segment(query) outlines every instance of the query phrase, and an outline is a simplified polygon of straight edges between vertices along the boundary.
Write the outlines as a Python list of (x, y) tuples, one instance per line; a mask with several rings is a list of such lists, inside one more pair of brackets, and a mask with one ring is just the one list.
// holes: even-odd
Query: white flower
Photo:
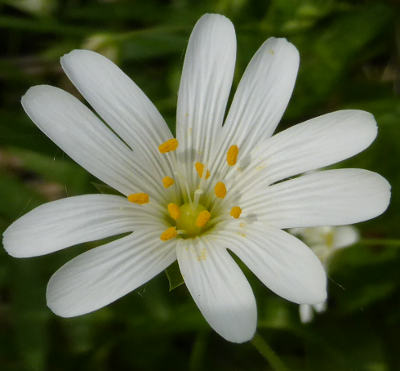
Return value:
[(358, 230), (352, 226), (342, 226), (338, 227), (326, 226), (321, 226), (319, 227), (297, 228), (290, 229), (290, 233), (300, 237), (313, 251), (321, 261), (324, 266), (327, 267), (329, 260), (337, 250), (353, 245), (359, 240), (360, 236)]
[(287, 228), (356, 223), (380, 215), (389, 204), (390, 186), (379, 174), (359, 169), (344, 169), (323, 171), (280, 182), (289, 177), (343, 160), (365, 149), (375, 138), (377, 129), (373, 116), (363, 111), (349, 110), (331, 113), (295, 126), (271, 137), (286, 108), (294, 86), (299, 63), (299, 54), (295, 47), (284, 39), (270, 38), (260, 47), (244, 73), (223, 126), (224, 114), (230, 92), (235, 63), (236, 45), (234, 27), (226, 17), (206, 14), (198, 21), (189, 40), (178, 95), (176, 141), (157, 110), (139, 88), (109, 60), (93, 52), (75, 49), (60, 60), (64, 71), (107, 126), (89, 109), (73, 96), (57, 88), (43, 85), (30, 88), (21, 101), (25, 111), (40, 129), (73, 159), (94, 175), (126, 196), (92, 195), (72, 197), (42, 205), (13, 223), (4, 234), (4, 245), (9, 254), (18, 257), (38, 256), (84, 242), (132, 231), (128, 236), (86, 252), (67, 263), (51, 277), (47, 290), (47, 305), (57, 314), (68, 318), (99, 309), (135, 289), (165, 269), (176, 259), (191, 295), (211, 327), (227, 340), (241, 342), (250, 340), (256, 328), (256, 302), (249, 283), (227, 250), (237, 255), (268, 288), (292, 302), (313, 304), (323, 302), (326, 296), (326, 276), (320, 261), (303, 242), (281, 229)]
[[(355, 244), (360, 238), (358, 230), (354, 227), (350, 226), (341, 226), (339, 227), (325, 226), (320, 227), (298, 228), (294, 228), (289, 231), (293, 234), (300, 236), (303, 240), (319, 258), (326, 270), (328, 270), (328, 264), (330, 259), (336, 251)], [(305, 304), (300, 304), (299, 311), (301, 322), (306, 323), (312, 321), (315, 312), (320, 313), (325, 311), (327, 307), (327, 299), (325, 301), (315, 305)]]

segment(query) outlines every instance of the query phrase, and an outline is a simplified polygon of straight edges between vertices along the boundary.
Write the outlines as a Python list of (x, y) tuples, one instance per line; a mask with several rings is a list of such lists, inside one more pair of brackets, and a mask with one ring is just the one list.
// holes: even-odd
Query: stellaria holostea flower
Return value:
[[(329, 261), (336, 251), (355, 244), (359, 239), (359, 232), (354, 226), (341, 226), (337, 227), (327, 226), (322, 226), (320, 227), (296, 228), (291, 229), (290, 233), (300, 237), (312, 250), (315, 253), (322, 263), (326, 271), (328, 270)], [(320, 313), (326, 310), (327, 306), (327, 299), (325, 301), (314, 305), (306, 304), (300, 304), (299, 309), (300, 318), (303, 323), (307, 323), (313, 320), (314, 312)]]
[(13, 223), (4, 234), (4, 245), (9, 254), (18, 257), (41, 255), (81, 243), (127, 232), (134, 232), (125, 237), (83, 253), (63, 266), (50, 279), (47, 290), (47, 305), (57, 314), (68, 318), (99, 309), (135, 289), (162, 271), (177, 259), (187, 287), (200, 310), (212, 328), (227, 340), (238, 342), (249, 340), (254, 334), (257, 319), (256, 302), (249, 283), (227, 250), (237, 255), (267, 287), (284, 298), (297, 303), (315, 304), (324, 301), (326, 294), (326, 276), (320, 261), (304, 243), (283, 230), (287, 228), (355, 223), (375, 217), (386, 209), (390, 196), (390, 185), (379, 174), (359, 169), (327, 170), (283, 181), (298, 174), (343, 160), (365, 149), (376, 137), (376, 122), (371, 114), (355, 110), (333, 112), (297, 125), (271, 137), (287, 105), (295, 83), (299, 62), (299, 54), (295, 47), (284, 39), (270, 38), (260, 47), (244, 73), (223, 126), (223, 119), (231, 87), (236, 55), (236, 42), (233, 24), (221, 15), (205, 15), (198, 21), (191, 35), (186, 53), (178, 96), (175, 139), (157, 110), (139, 88), (109, 60), (91, 51), (75, 50), (61, 59), (63, 69), (79, 91), (112, 131), (88, 108), (71, 95), (57, 88), (43, 85), (30, 88), (22, 99), (23, 108), (39, 128), (74, 160), (90, 172), (125, 196), (89, 195), (66, 198), (40, 206)]

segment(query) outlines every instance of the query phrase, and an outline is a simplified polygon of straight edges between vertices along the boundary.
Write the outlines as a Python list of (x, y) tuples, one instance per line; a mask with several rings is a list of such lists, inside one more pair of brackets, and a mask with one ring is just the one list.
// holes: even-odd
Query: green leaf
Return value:
[(47, 182), (55, 182), (63, 186), (65, 190), (65, 196), (71, 196), (86, 193), (89, 191), (89, 182), (90, 176), (87, 171), (69, 159), (62, 153), (58, 153), (51, 156), (42, 153), (38, 153), (31, 150), (27, 150), (18, 148), (11, 148), (7, 151), (18, 160), (22, 169), (26, 171), (29, 171), (40, 176), (40, 178)]
[(37, 192), (24, 184), (16, 177), (0, 170), (0, 195), (2, 195), (0, 206), (0, 215), (9, 221), (13, 221), (24, 214), (45, 201), (43, 197)]
[(181, 274), (177, 261), (176, 261), (166, 269), (165, 272), (169, 282), (169, 290), (170, 292), (184, 283), (184, 280)]

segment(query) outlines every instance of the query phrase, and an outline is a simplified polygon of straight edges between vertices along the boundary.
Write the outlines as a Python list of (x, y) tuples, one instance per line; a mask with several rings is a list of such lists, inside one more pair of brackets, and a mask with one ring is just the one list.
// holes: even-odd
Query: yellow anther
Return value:
[(180, 216), (180, 211), (179, 206), (173, 203), (169, 203), (167, 208), (168, 208), (169, 215), (175, 220), (177, 220)]
[(198, 215), (196, 221), (196, 226), (201, 228), (205, 226), (209, 220), (211, 216), (210, 212), (206, 210), (202, 210)]
[(160, 145), (159, 144), (158, 150), (159, 148), (160, 153), (165, 153), (176, 150), (178, 146), (178, 140), (174, 138), (170, 139)]
[(240, 217), (242, 211), (240, 207), (239, 206), (235, 206), (231, 208), (230, 214), (231, 216), (236, 219)]
[(128, 200), (133, 203), (141, 204), (145, 204), (149, 202), (149, 195), (145, 193), (136, 193), (128, 196)]
[[(196, 170), (200, 178), (202, 178), (204, 169), (204, 164), (200, 163), (201, 162), (196, 162), (195, 165)], [(207, 170), (206, 174), (206, 178), (207, 180), (210, 176), (210, 174), (209, 170)]]
[(176, 237), (177, 236), (177, 232), (176, 227), (171, 227), (167, 229), (160, 235), (160, 239), (163, 241), (167, 241), (171, 239)]
[(162, 179), (163, 185), (166, 188), (168, 188), (174, 184), (174, 179), (168, 176), (166, 176)]
[(227, 162), (229, 166), (232, 166), (236, 164), (239, 151), (239, 149), (237, 145), (231, 145), (227, 153)]
[(224, 183), (222, 182), (217, 182), (214, 189), (216, 197), (220, 198), (224, 198), (226, 195), (226, 188)]

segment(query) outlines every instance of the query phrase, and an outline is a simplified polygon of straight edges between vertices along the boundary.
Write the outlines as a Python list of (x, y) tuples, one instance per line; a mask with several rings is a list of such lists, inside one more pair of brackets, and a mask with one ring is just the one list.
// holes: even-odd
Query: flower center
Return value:
[[(170, 156), (171, 163), (174, 169), (173, 173), (174, 179), (170, 176), (166, 175), (160, 180), (165, 188), (175, 189), (175, 197), (171, 196), (180, 203), (183, 202), (180, 206), (172, 202), (168, 204), (166, 210), (164, 206), (153, 204), (153, 206), (148, 193), (134, 193), (128, 196), (129, 201), (140, 205), (151, 204), (146, 207), (153, 207), (159, 211), (164, 209), (170, 221), (168, 228), (160, 234), (160, 239), (164, 242), (177, 237), (184, 238), (192, 238), (197, 236), (212, 228), (218, 223), (232, 218), (237, 219), (241, 216), (242, 210), (239, 206), (233, 205), (228, 206), (230, 203), (229, 197), (225, 199), (229, 190), (223, 182), (215, 178), (205, 164), (198, 162), (193, 162), (193, 171), (196, 171), (199, 178), (198, 186), (193, 189), (185, 179), (185, 171), (182, 172), (182, 164), (178, 162), (173, 152), (178, 148), (178, 139), (172, 138), (158, 146), (160, 154)], [(226, 154), (226, 160), (225, 167), (231, 168), (236, 165), (239, 153), (239, 149), (237, 145), (231, 145)], [(213, 187), (213, 192), (209, 190)]]
[(192, 237), (196, 236), (200, 234), (206, 229), (210, 214), (203, 205), (199, 204), (195, 205), (192, 203), (186, 203), (180, 206), (180, 214), (178, 219), (176, 219), (176, 225), (177, 229), (183, 232), (182, 236)]

